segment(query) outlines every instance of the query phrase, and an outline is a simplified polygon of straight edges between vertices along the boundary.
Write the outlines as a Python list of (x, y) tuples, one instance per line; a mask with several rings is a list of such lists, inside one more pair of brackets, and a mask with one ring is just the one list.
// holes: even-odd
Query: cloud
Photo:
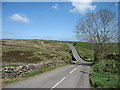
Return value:
[(30, 22), (30, 20), (22, 14), (14, 14), (8, 18), (10, 18), (10, 19), (14, 21), (18, 21), (21, 22), (26, 23)]
[(58, 4), (54, 4), (51, 8), (55, 9), (56, 11), (59, 7)]
[(74, 8), (69, 11), (72, 12), (77, 12), (83, 14), (85, 14), (88, 10), (92, 10), (92, 11), (96, 9), (96, 6), (91, 4), (93, 1), (94, 0), (69, 0), (72, 1), (72, 5)]
[(117, 8), (118, 4), (118, 3), (116, 3), (115, 5)]

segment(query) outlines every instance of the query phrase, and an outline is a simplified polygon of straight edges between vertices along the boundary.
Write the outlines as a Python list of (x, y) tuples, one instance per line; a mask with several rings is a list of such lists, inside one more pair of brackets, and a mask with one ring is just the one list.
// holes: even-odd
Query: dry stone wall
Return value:
[(29, 74), (30, 73), (35, 71), (40, 70), (47, 67), (51, 67), (62, 64), (69, 63), (71, 62), (69, 61), (66, 62), (62, 60), (59, 61), (46, 62), (39, 64), (34, 64), (22, 65), (18, 67), (6, 67), (2, 68), (0, 72), (1, 72), (1, 77), (4, 78), (11, 78), (20, 76)]

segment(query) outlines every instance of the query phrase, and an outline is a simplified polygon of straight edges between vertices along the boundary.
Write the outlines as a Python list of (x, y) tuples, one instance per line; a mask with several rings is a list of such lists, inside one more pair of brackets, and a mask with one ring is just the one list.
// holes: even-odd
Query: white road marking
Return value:
[(73, 73), (77, 68), (74, 68), (76, 69), (74, 69), (69, 73)]
[[(66, 77), (63, 78), (56, 84), (49, 90), (52, 90), (53, 89), (61, 83), (65, 78)], [(74, 69), (69, 73), (73, 73), (77, 68), (74, 68), (76, 69)], [(79, 67), (80, 67), (80, 66), (79, 65)]]
[(66, 77), (63, 78), (56, 84), (49, 90), (51, 90), (61, 83), (65, 78)]

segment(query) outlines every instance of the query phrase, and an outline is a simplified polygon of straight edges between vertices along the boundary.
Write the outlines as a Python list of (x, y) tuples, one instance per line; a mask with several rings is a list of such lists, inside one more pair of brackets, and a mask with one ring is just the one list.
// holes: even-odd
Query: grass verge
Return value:
[(92, 83), (93, 87), (96, 88), (118, 88), (119, 86), (119, 82), (118, 78), (120, 75), (114, 73), (102, 72), (93, 72), (91, 78), (90, 76)]
[(92, 66), (92, 72), (90, 77), (92, 86), (95, 88), (120, 88), (119, 78), (120, 80), (119, 76), (120, 78), (120, 72), (119, 68), (120, 64), (117, 60), (112, 60), (106, 59), (101, 61), (100, 61), (96, 63), (93, 65)]
[(31, 73), (27, 75), (24, 75), (19, 77), (8, 79), (6, 79), (2, 81), (2, 85), (4, 85), (8, 84), (22, 80), (24, 80), (39, 74), (41, 74), (45, 72), (50, 71), (57, 68), (69, 65), (70, 64), (63, 64), (61, 65), (57, 65), (53, 67), (45, 68)]

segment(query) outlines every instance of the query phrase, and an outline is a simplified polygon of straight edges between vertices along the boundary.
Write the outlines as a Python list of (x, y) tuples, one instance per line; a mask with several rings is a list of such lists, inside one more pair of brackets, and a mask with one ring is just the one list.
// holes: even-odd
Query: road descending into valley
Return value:
[(49, 88), (51, 90), (55, 88), (90, 88), (89, 77), (90, 66), (88, 65), (91, 64), (87, 62), (82, 60), (79, 56), (76, 50), (72, 44), (68, 44), (68, 45), (72, 51), (73, 55), (75, 58), (75, 59), (79, 61), (81, 63), (78, 65), (70, 65), (55, 69), (51, 71), (43, 73), (44, 74), (37, 75), (31, 78), (24, 80), (20, 81), (10, 84), (3, 86), (3, 88)]

